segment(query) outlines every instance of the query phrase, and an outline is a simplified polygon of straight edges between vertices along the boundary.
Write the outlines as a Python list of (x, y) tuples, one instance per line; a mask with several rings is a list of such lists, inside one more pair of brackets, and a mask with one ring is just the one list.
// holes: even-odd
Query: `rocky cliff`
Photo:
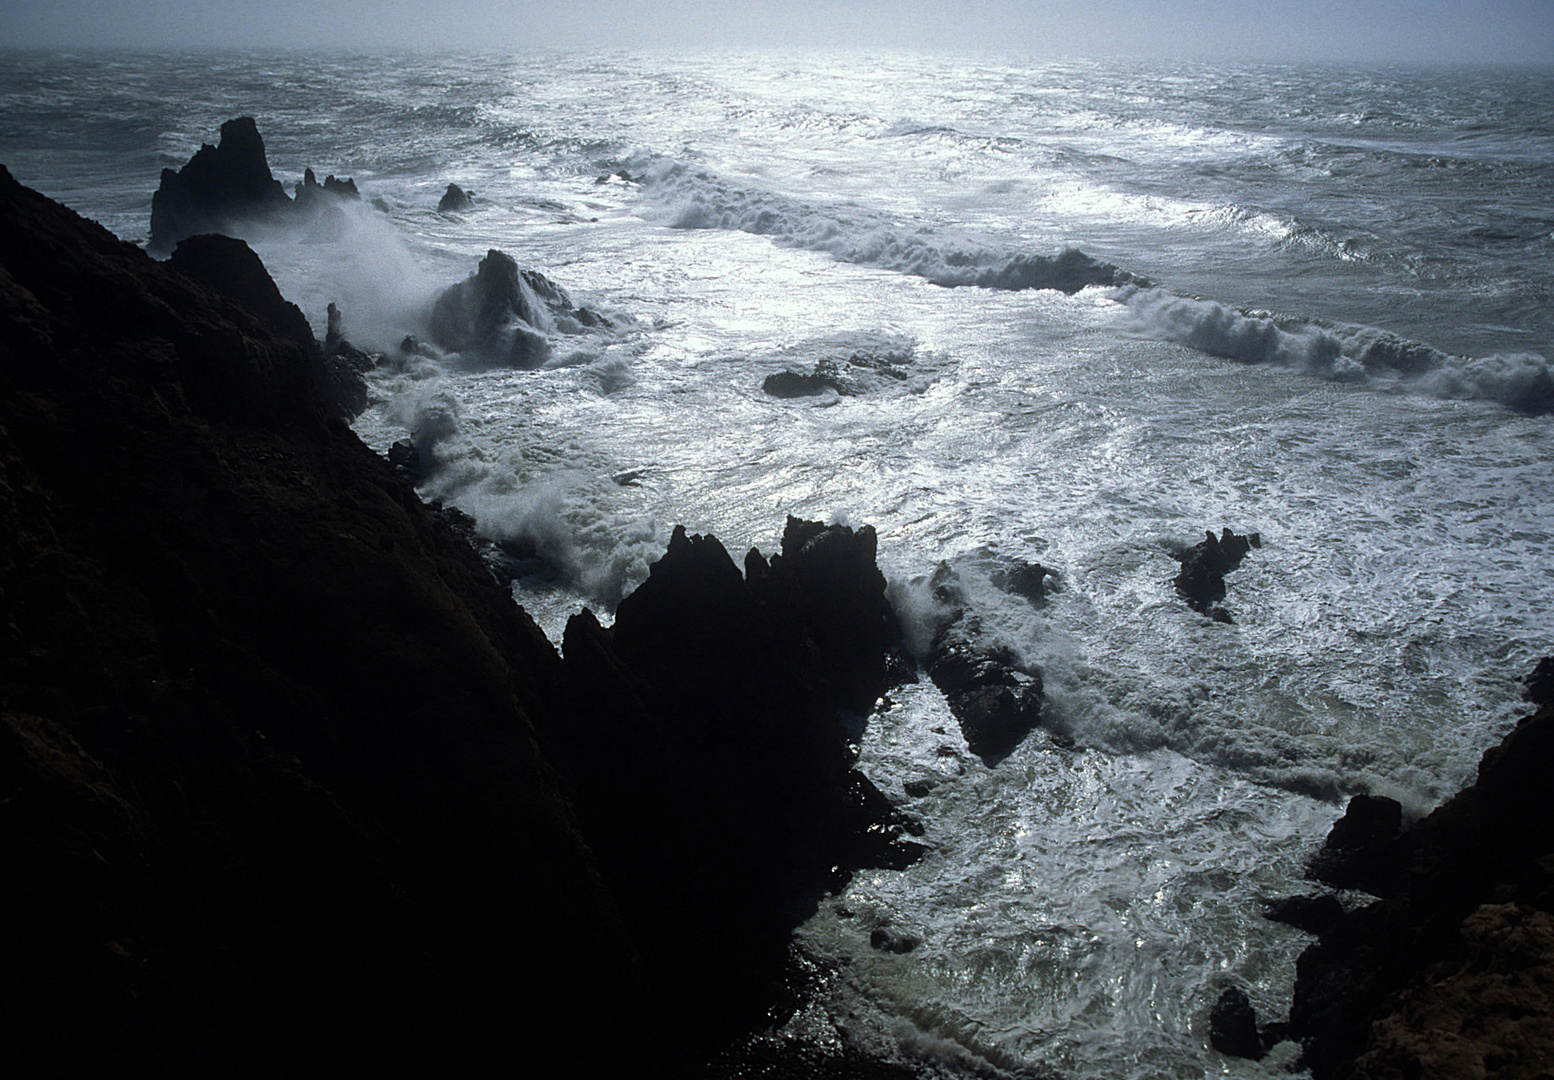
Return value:
[[(0, 167), (0, 862), (0, 1007), (8, 1021), (7, 1057), (26, 1075), (473, 1074), (524, 1067), (555, 1046), (589, 1072), (628, 1056), (639, 1065), (710, 1045), (760, 1011), (788, 929), (849, 866), (909, 858), (885, 801), (853, 770), (834, 710), (872, 702), (889, 628), (870, 534), (789, 524), (795, 543), (748, 583), (712, 540), (681, 535), (613, 629), (574, 619), (564, 660), (443, 518), (423, 507), (406, 481), (328, 414), (319, 396), (318, 345), (232, 244), (201, 241), (163, 264), (17, 183)], [(839, 565), (864, 582), (845, 615), (821, 594)], [(863, 642), (832, 660), (831, 640)]]
[(1383, 800), (1357, 796), (1313, 865), (1314, 873), (1330, 883), (1367, 890), (1381, 898), (1340, 918), (1300, 957), (1290, 1026), (1317, 1080), (1486, 1077), (1535, 1080), (1554, 1071), (1554, 796), (1548, 778), (1554, 770), (1554, 706), (1544, 705), (1483, 756), (1475, 783), (1407, 830), (1396, 834), (1398, 813)]

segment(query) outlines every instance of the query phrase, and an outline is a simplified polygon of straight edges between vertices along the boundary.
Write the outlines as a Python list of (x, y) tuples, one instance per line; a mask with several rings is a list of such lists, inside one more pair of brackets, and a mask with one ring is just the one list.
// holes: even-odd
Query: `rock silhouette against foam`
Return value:
[(149, 250), (156, 254), (168, 253), (181, 239), (204, 233), (240, 235), (253, 224), (328, 224), (327, 214), (338, 213), (337, 201), (360, 197), (352, 180), (328, 177), (323, 186), (318, 185), (310, 168), (298, 186), (296, 203), (287, 195), (282, 184), (271, 173), (262, 137), (253, 117), (240, 117), (222, 123), (218, 145), (204, 144), (180, 170), (164, 169), (152, 202)]
[(890, 806), (852, 768), (836, 707), (873, 691), (873, 658), (822, 661), (815, 642), (836, 637), (813, 590), (841, 565), (873, 596), (872, 537), (806, 533), (792, 574), (777, 574), (758, 596), (713, 541), (677, 540), (612, 632), (574, 619), (565, 662), (479, 561), (450, 514), (431, 514), (399, 472), (326, 415), (310, 376), (316, 352), (239, 241), (200, 239), (169, 266), (16, 183), (0, 168), (0, 633), (0, 897), (7, 1063), (23, 1075), (272, 1075), (298, 1067), (329, 1074), (487, 1075), (520, 1067), (538, 1043), (586, 1047), (589, 1065), (620, 1076), (680, 1053), (696, 1054), (765, 1012), (791, 927), (838, 868), (909, 855), (889, 837)]

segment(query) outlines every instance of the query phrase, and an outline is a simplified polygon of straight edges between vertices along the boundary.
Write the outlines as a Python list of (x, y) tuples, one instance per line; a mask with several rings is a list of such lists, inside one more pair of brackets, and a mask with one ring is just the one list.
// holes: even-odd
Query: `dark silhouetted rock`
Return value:
[(1402, 808), (1396, 800), (1362, 793), (1352, 797), (1343, 816), (1335, 823), (1321, 850), (1313, 857), (1309, 869), (1309, 876), (1340, 888), (1360, 888), (1379, 896), (1392, 892), (1398, 868), (1392, 843), (1402, 830)]
[(437, 209), (441, 213), (459, 212), (469, 209), (474, 205), (471, 193), (467, 192), (454, 183), (450, 183), (440, 200)]
[(770, 396), (786, 399), (820, 395), (833, 388), (825, 379), (817, 375), (788, 371), (783, 371), (767, 376), (762, 385), (762, 390)]
[(872, 931), (870, 937), (870, 945), (877, 950), (903, 955), (913, 950), (921, 943), (919, 939), (911, 935), (901, 933), (881, 926)]
[(1366, 813), (1345, 841), (1373, 854), (1370, 864), (1384, 868), (1381, 900), (1346, 914), (1299, 957), (1290, 1027), (1316, 1080), (1351, 1080), (1403, 1076), (1491, 1076), (1533, 1079), (1546, 1073), (1554, 1046), (1554, 807), (1548, 779), (1554, 767), (1554, 709), (1544, 706), (1483, 755), (1476, 782), (1398, 836), (1382, 839), (1394, 821), (1389, 807)]
[(185, 238), (179, 242), (168, 262), (170, 266), (189, 277), (210, 286), (262, 318), (277, 335), (304, 347), (316, 347), (316, 340), (306, 318), (298, 307), (284, 298), (260, 259), (243, 240), (216, 234), (205, 234)]
[(853, 767), (841, 710), (868, 709), (883, 685), (884, 651), (895, 630), (874, 556), (874, 532), (789, 520), (780, 555), (750, 555), (745, 577), (716, 538), (676, 531), (645, 582), (621, 602), (608, 631), (587, 611), (568, 621), (562, 650), (577, 703), (567, 725), (541, 728), (544, 742), (578, 787), (577, 801), (610, 880), (635, 901), (627, 913), (650, 970), (667, 972), (688, 1003), (716, 998), (720, 1008), (759, 1005), (750, 992), (751, 973), (780, 971), (790, 929), (812, 912), (823, 891), (839, 889), (852, 869), (866, 865), (904, 866), (917, 852), (890, 803)]
[(575, 306), (564, 289), (537, 271), (519, 268), (511, 257), (493, 248), (479, 264), (474, 275), (444, 291), (435, 302), (427, 333), (436, 346), (489, 364), (526, 368), (540, 365), (550, 356), (550, 333), (580, 333), (590, 329), (609, 328), (610, 320), (588, 309)]
[(1245, 992), (1234, 984), (1225, 987), (1210, 1014), (1210, 1043), (1217, 1050), (1227, 1055), (1258, 1060), (1266, 1056), (1266, 1050), (1258, 1031), (1255, 1012)]
[(849, 396), (856, 394), (859, 388), (856, 383), (842, 375), (834, 361), (828, 358), (818, 361), (810, 374), (788, 371), (779, 372), (768, 376), (763, 382), (763, 391), (769, 395), (780, 398), (791, 398), (820, 395), (830, 391)]
[(1525, 698), (1537, 705), (1547, 705), (1554, 701), (1554, 655), (1539, 661), (1534, 670), (1523, 679), (1526, 685)]
[(1271, 902), (1265, 910), (1265, 916), (1272, 921), (1283, 923), (1308, 933), (1320, 935), (1333, 927), (1344, 916), (1343, 904), (1333, 895), (1319, 894), (1315, 895), (1285, 897)]
[[(462, 540), (426, 513), (409, 485), (342, 425), (326, 423), (309, 377), (311, 352), (282, 326), (28, 190), (0, 169), (0, 586), (0, 910), (0, 1008), (5, 1016), (9, 1075), (272, 1076), (282, 1072), (487, 1075), (512, 1068), (527, 1046), (554, 1039), (588, 1047), (619, 1074), (651, 1049), (657, 1009), (619, 911), (535, 742), (534, 718), (568, 706), (560, 658)], [(244, 264), (216, 261), (245, 286)]]
[(353, 180), (329, 176), (321, 186), (310, 168), (296, 187), (296, 202), (287, 196), (283, 186), (271, 173), (262, 138), (252, 117), (240, 117), (223, 123), (217, 146), (205, 145), (179, 170), (163, 169), (158, 190), (153, 197), (148, 249), (157, 254), (165, 253), (186, 237), (208, 233), (242, 235), (251, 224), (309, 225), (311, 240), (335, 240), (344, 234), (345, 224), (336, 203), (360, 198)]
[(262, 140), (253, 117), (241, 117), (222, 123), (218, 145), (205, 144), (180, 170), (164, 169), (152, 203), (150, 250), (164, 253), (185, 237), (209, 232), (230, 233), (236, 221), (273, 219), (292, 211), (292, 205), (279, 181), (272, 176)]
[(1014, 559), (1007, 565), (996, 568), (990, 575), (990, 581), (997, 588), (1009, 593), (1023, 597), (1034, 605), (1041, 606), (1045, 601), (1049, 590), (1058, 591), (1058, 574), (1040, 564)]
[(959, 575), (946, 563), (941, 563), (929, 582), (943, 613), (924, 661), (929, 676), (945, 695), (970, 749), (990, 765), (1002, 759), (1040, 723), (1044, 691), (1041, 670), (1022, 661), (1010, 648), (987, 634), (969, 604)]
[(1230, 623), (1234, 620), (1225, 609), (1216, 604), (1226, 596), (1224, 576), (1238, 567), (1249, 550), (1261, 546), (1260, 534), (1237, 535), (1225, 528), (1219, 537), (1207, 531), (1205, 541), (1186, 550), (1178, 556), (1182, 566), (1174, 581), (1177, 591), (1193, 609), (1219, 622)]

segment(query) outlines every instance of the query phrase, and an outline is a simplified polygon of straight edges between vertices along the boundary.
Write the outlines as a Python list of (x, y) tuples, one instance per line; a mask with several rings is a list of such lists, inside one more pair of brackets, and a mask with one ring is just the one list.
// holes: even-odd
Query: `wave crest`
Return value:
[(1472, 357), (1456, 356), (1378, 328), (1335, 324), (1238, 309), (1213, 301), (1178, 296), (1158, 287), (1129, 291), (1118, 297), (1126, 304), (1135, 332), (1154, 339), (1174, 342), (1203, 352), (1249, 364), (1272, 364), (1331, 380), (1385, 386), (1445, 398), (1492, 401), (1526, 413), (1554, 413), (1554, 368), (1544, 356), (1528, 353)]

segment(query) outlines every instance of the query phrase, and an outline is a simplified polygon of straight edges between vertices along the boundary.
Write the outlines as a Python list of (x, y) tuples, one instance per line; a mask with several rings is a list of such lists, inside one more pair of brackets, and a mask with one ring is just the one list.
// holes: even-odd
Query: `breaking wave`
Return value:
[(1119, 298), (1126, 304), (1134, 332), (1149, 338), (1174, 342), (1209, 354), (1249, 364), (1271, 364), (1330, 380), (1399, 388), (1443, 398), (1492, 401), (1527, 413), (1554, 413), (1554, 368), (1544, 356), (1530, 353), (1498, 354), (1481, 357), (1456, 356), (1378, 328), (1354, 326), (1238, 309), (1214, 301), (1178, 296), (1158, 287), (1125, 291)]
[(645, 217), (673, 228), (739, 231), (768, 237), (785, 246), (826, 253), (841, 262), (882, 268), (920, 277), (944, 287), (978, 286), (1003, 290), (1054, 289), (1072, 294), (1088, 286), (1117, 286), (1143, 283), (1132, 274), (1071, 247), (1054, 255), (1002, 252), (984, 247), (972, 239), (926, 225), (908, 228), (861, 208), (847, 205), (820, 206), (767, 191), (744, 188), (714, 174), (679, 162), (659, 162), (644, 173)]

